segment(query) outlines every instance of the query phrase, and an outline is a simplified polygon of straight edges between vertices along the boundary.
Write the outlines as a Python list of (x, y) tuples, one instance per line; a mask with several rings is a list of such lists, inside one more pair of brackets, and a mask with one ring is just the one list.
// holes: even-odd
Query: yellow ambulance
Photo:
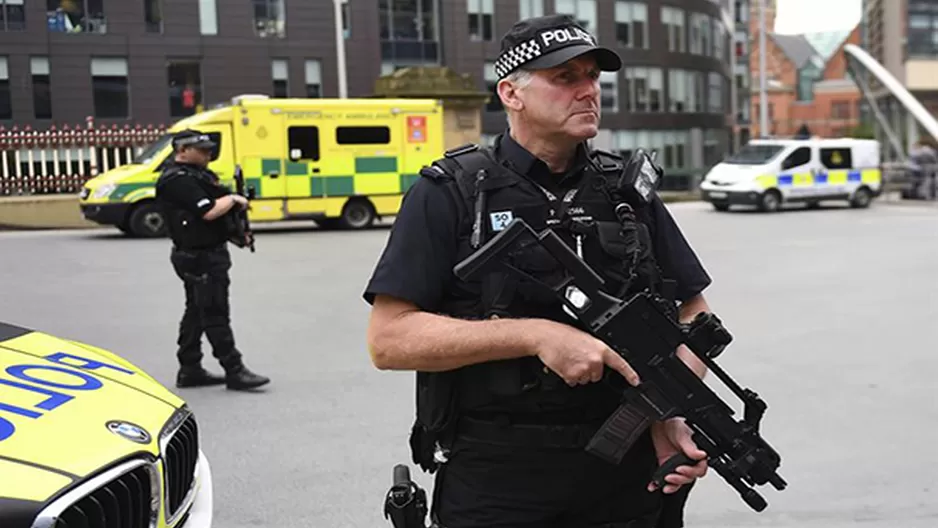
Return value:
[(444, 154), (443, 110), (441, 101), (426, 99), (294, 99), (272, 98), (262, 95), (235, 96), (229, 103), (178, 121), (165, 134), (141, 152), (132, 162), (91, 178), (83, 187), (79, 195), (82, 216), (101, 225), (114, 225), (131, 236), (158, 237), (166, 235), (165, 219), (154, 201), (156, 180), (165, 164), (172, 159), (171, 134), (187, 127), (205, 132), (218, 144), (216, 158), (208, 167), (233, 189), (235, 166), (241, 166), (247, 187), (256, 194), (249, 215), (251, 222), (290, 220), (315, 220), (321, 227), (365, 228), (384, 216), (397, 214), (403, 195), (417, 179), (421, 168)]

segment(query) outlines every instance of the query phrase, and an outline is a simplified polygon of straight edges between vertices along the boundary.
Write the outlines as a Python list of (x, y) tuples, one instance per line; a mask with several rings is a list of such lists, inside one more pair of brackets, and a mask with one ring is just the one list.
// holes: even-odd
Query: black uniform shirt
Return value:
[(211, 222), (204, 221), (203, 215), (214, 207), (216, 199), (231, 193), (227, 189), (217, 184), (218, 178), (210, 170), (191, 164), (173, 162), (162, 173), (156, 184), (156, 199), (161, 203), (167, 219), (169, 233), (176, 245), (182, 248), (191, 249), (215, 246), (226, 242), (226, 229), (221, 218)]
[[(382, 294), (406, 300), (427, 311), (437, 310), (452, 280), (456, 280), (452, 271), (456, 261), (459, 220), (458, 208), (451, 193), (444, 188), (445, 183), (422, 176), (406, 194), (390, 233), (388, 241), (363, 295), (367, 302), (372, 303), (376, 295)], [(712, 281), (664, 204), (656, 197), (650, 205), (655, 256), (665, 276), (677, 281), (676, 298), (684, 301), (703, 291)], [(497, 146), (495, 158), (507, 162), (516, 171), (555, 194), (575, 186), (586, 163), (585, 146), (578, 153), (572, 170), (562, 175), (552, 174), (546, 164), (534, 156), (505, 133)]]

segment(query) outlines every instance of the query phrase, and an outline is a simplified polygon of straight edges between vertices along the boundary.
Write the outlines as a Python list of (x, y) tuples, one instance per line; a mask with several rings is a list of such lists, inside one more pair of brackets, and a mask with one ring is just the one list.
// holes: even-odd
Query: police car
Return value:
[(74, 528), (78, 527), (163, 528), (209, 528), (212, 522), (212, 483), (210, 466), (200, 447), (198, 422), (182, 400), (126, 360), (99, 348), (0, 322), (0, 528)]
[(705, 177), (700, 186), (702, 198), (719, 211), (726, 211), (733, 205), (746, 205), (755, 206), (764, 211), (775, 211), (787, 203), (801, 203), (812, 206), (828, 200), (846, 201), (854, 208), (867, 208), (874, 198), (882, 194), (882, 175), (879, 143), (874, 140), (847, 138), (812, 138), (808, 139), (760, 139), (751, 141), (736, 153), (714, 166)]

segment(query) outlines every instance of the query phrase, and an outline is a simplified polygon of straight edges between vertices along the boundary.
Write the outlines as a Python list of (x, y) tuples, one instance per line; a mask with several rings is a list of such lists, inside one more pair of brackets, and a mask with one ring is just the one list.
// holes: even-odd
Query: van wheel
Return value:
[(161, 238), (167, 235), (167, 228), (165, 219), (161, 210), (154, 202), (145, 202), (138, 205), (132, 209), (128, 218), (127, 225), (130, 234), (137, 237), (148, 238)]
[(863, 187), (857, 190), (854, 194), (850, 201), (850, 206), (854, 208), (866, 208), (870, 205), (872, 198), (872, 194), (868, 188)]
[(730, 207), (728, 203), (712, 203), (713, 208), (717, 211), (724, 212), (728, 211)]
[(759, 210), (766, 212), (774, 212), (779, 210), (781, 206), (781, 196), (779, 192), (774, 190), (769, 190), (762, 195), (759, 201)]
[(355, 199), (347, 202), (343, 209), (340, 219), (340, 224), (343, 228), (350, 229), (362, 229), (370, 227), (374, 222), (376, 218), (376, 213), (370, 201), (363, 199)]

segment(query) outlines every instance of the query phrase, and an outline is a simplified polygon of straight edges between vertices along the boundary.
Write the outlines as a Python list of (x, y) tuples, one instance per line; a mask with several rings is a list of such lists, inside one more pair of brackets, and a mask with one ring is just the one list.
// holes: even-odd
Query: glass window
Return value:
[(692, 106), (689, 99), (688, 82), (687, 77), (689, 72), (679, 69), (669, 69), (668, 88), (668, 107), (670, 112), (679, 113), (687, 112), (691, 111)]
[(644, 3), (634, 2), (618, 1), (615, 6), (615, 16), (617, 40), (620, 46), (631, 48), (638, 48), (645, 49), (649, 48), (647, 7)]
[(162, 0), (144, 0), (144, 17), (147, 32), (156, 33), (162, 33), (163, 28), (162, 23), (163, 19), (162, 14)]
[(30, 67), (32, 84), (34, 117), (37, 119), (52, 119), (51, 83), (50, 78), (50, 69), (48, 57), (31, 57), (30, 62)]
[(490, 99), (485, 108), (486, 111), (493, 112), (499, 112), (503, 110), (503, 106), (497, 92), (497, 75), (496, 75), (493, 62), (486, 62), (484, 65), (484, 69), (483, 76), (486, 87), (486, 91), (489, 93)]
[(100, 118), (129, 118), (129, 91), (127, 58), (91, 58), (92, 85), (94, 106), (94, 116)]
[(319, 134), (318, 127), (312, 126), (293, 126), (288, 128), (288, 139), (289, 157), (292, 161), (305, 160), (318, 161), (320, 158), (320, 153)]
[(170, 60), (167, 66), (167, 75), (170, 111), (171, 117), (185, 117), (195, 114), (202, 103), (202, 96), (200, 64), (197, 60)]
[(218, 31), (217, 18), (217, 11), (216, 0), (198, 0), (199, 10), (200, 31), (202, 35), (217, 35)]
[(253, 0), (255, 33), (260, 37), (268, 37), (285, 38), (285, 23), (284, 0)]
[(597, 23), (596, 0), (555, 0), (555, 9), (557, 14), (565, 14), (573, 16), (584, 29), (594, 34), (596, 33)]
[(601, 72), (600, 76), (601, 92), (601, 105), (603, 110), (607, 110), (614, 113), (618, 112), (618, 104), (619, 100), (618, 93), (618, 76), (617, 72)]
[(519, 5), (520, 19), (524, 19), (532, 17), (544, 16), (544, 0), (519, 0)]
[(95, 33), (102, 34), (107, 32), (107, 19), (104, 13), (103, 0), (47, 0), (47, 26), (49, 31), (55, 32), (78, 33)]
[(289, 97), (289, 88), (288, 61), (283, 59), (273, 59), (271, 65), (271, 73), (273, 84), (273, 98), (284, 98)]
[(322, 98), (321, 64), (319, 60), (307, 60), (305, 64), (305, 73), (306, 97), (311, 98)]
[(336, 128), (336, 143), (340, 145), (373, 145), (378, 144), (382, 145), (390, 143), (390, 129), (386, 126), (340, 126)]
[(662, 23), (664, 26), (668, 41), (668, 50), (672, 52), (680, 52), (682, 53), (686, 51), (685, 38), (685, 11), (680, 9), (668, 6), (662, 6), (661, 13)]
[(663, 110), (663, 76), (661, 68), (637, 67), (625, 68), (624, 107), (625, 111), (646, 112), (659, 112)]
[(11, 92), (7, 57), (0, 57), (0, 119), (12, 119), (12, 113)]
[(0, 31), (21, 31), (26, 29), (25, 13), (24, 6), (24, 0), (0, 0)]
[(493, 40), (494, 34), (494, 0), (467, 0), (468, 25), (470, 40), (475, 41), (489, 41)]
[(715, 72), (710, 72), (708, 76), (709, 83), (708, 100), (708, 111), (711, 113), (721, 113), (725, 112), (725, 106), (724, 102), (725, 98), (724, 82), (725, 80), (723, 76)]
[(437, 40), (439, 32), (439, 8), (437, 0), (378, 0), (379, 28), (380, 28), (382, 61), (399, 65), (436, 65), (439, 61), (439, 44)]

